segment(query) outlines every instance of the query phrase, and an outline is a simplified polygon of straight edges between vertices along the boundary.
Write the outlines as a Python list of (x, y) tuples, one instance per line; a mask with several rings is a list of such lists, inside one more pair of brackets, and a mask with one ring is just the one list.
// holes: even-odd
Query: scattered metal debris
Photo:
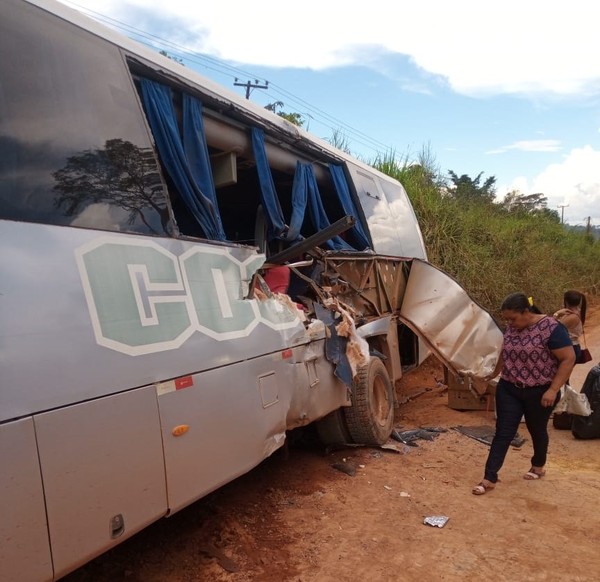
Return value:
[(449, 517), (445, 516), (428, 516), (430, 517), (425, 517), (423, 523), (426, 525), (428, 525), (441, 528), (445, 526), (449, 519)]
[(401, 431), (397, 429), (393, 429), (391, 435), (392, 438), (407, 445), (415, 447), (418, 446), (414, 441), (420, 439), (432, 441), (439, 436), (440, 432), (445, 431), (445, 429), (434, 429), (418, 428), (409, 430)]
[(385, 450), (389, 450), (400, 454), (405, 454), (409, 452), (410, 452), (410, 448), (406, 445), (404, 443), (402, 447), (391, 442), (388, 442), (378, 447)]
[[(477, 426), (461, 426), (451, 427), (458, 432), (485, 444), (490, 445), (495, 434), (495, 427), (485, 425)], [(518, 448), (522, 446), (526, 440), (525, 438), (520, 436), (518, 431), (511, 443), (512, 446)]]
[(402, 405), (407, 403), (426, 393), (431, 391), (431, 388), (427, 387), (405, 396), (399, 399), (399, 405)]

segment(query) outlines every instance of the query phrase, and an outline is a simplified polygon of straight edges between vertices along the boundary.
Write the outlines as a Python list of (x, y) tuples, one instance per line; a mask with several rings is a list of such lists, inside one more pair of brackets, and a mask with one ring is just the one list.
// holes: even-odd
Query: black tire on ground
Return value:
[(315, 422), (316, 431), (321, 442), (325, 445), (345, 444), (353, 442), (346, 425), (344, 415), (341, 409), (337, 409), (321, 419)]
[(394, 423), (394, 408), (393, 387), (384, 364), (378, 357), (371, 357), (368, 364), (359, 369), (352, 386), (352, 406), (343, 409), (347, 427), (354, 442), (360, 444), (382, 445), (389, 439)]

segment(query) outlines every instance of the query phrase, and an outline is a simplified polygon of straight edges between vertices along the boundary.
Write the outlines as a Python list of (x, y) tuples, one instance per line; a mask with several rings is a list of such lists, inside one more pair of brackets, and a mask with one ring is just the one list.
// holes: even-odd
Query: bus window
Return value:
[(40, 14), (35, 7), (20, 3), (4, 15), (0, 41), (0, 218), (33, 222), (155, 235), (171, 233), (171, 221), (160, 174), (132, 85), (118, 48), (71, 27), (66, 27), (49, 14)]
[[(166, 79), (140, 62), (130, 59), (129, 64), (166, 179), (172, 208), (179, 233), (184, 236), (197, 237), (255, 246), (268, 255), (279, 252), (302, 237), (309, 237), (346, 215), (327, 163), (307, 159), (306, 155), (280, 140), (275, 140), (243, 119), (225, 115), (211, 107), (210, 97), (198, 94), (197, 90)], [(299, 182), (315, 194), (311, 197), (305, 189), (303, 205), (300, 211), (297, 197), (293, 200), (293, 186), (298, 176), (298, 163), (305, 167), (300, 174), (313, 176)], [(365, 240), (357, 240), (351, 231), (349, 245), (339, 239), (334, 248), (366, 248)], [(277, 214), (278, 228), (269, 227), (269, 211)], [(293, 238), (287, 237), (287, 229), (296, 213)], [(269, 201), (265, 200), (265, 181), (269, 183)], [(260, 146), (255, 144), (256, 131), (260, 131)], [(255, 147), (260, 147), (260, 161)], [(197, 117), (189, 114), (193, 108)], [(314, 179), (311, 186), (306, 182)]]

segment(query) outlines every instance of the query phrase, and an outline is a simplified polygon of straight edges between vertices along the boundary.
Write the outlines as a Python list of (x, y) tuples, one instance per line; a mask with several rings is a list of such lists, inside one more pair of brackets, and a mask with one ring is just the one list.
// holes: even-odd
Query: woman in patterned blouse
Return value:
[(481, 495), (493, 489), (498, 479), (498, 473), (503, 464), (511, 442), (515, 438), (522, 416), (530, 434), (534, 450), (530, 470), (524, 475), (525, 479), (533, 480), (544, 477), (549, 438), (547, 427), (552, 410), (558, 401), (560, 388), (567, 381), (575, 362), (575, 353), (566, 328), (552, 317), (540, 313), (523, 293), (513, 293), (504, 300), (501, 307), (502, 315), (507, 324), (504, 334), (502, 351), (495, 370), (488, 380), (502, 373), (496, 389), (496, 430), (486, 463), (483, 480), (472, 489), (473, 494)]

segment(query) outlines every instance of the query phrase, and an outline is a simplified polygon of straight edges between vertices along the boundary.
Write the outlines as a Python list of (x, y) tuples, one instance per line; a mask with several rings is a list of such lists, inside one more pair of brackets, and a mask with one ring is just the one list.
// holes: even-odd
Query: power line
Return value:
[[(254, 87), (250, 82), (238, 84), (238, 78), (243, 76), (254, 78), (257, 89), (259, 82), (257, 76), (213, 57), (190, 51), (186, 47), (118, 20), (81, 6), (73, 2), (67, 2), (82, 12), (107, 25), (123, 32), (131, 38), (155, 50), (168, 48), (172, 54), (211, 71), (234, 79), (234, 85), (246, 87), (246, 99)], [(268, 89), (276, 95), (281, 95), (285, 100), (311, 112), (304, 115), (328, 128), (332, 132), (341, 131), (357, 143), (378, 155), (383, 151), (390, 151), (390, 146), (373, 138), (343, 121), (329, 114), (276, 84), (266, 80), (261, 88)]]

